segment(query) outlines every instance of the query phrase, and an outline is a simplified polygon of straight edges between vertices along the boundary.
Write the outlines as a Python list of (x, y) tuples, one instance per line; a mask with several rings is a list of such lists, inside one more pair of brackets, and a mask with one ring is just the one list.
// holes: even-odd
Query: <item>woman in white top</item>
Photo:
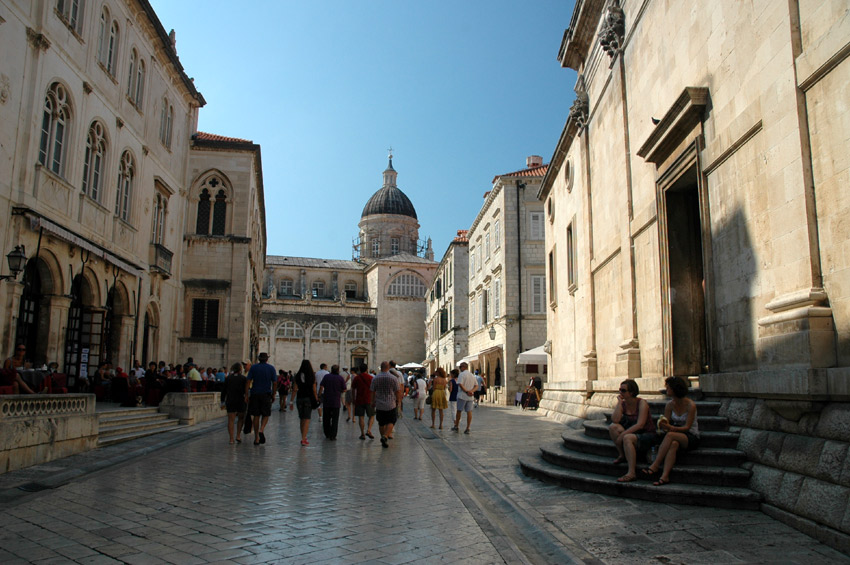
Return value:
[(416, 388), (416, 396), (414, 400), (414, 419), (422, 420), (424, 414), (427, 391), (427, 383), (423, 375), (419, 375), (415, 380), (414, 385)]
[(697, 418), (697, 407), (693, 400), (687, 397), (688, 385), (681, 377), (668, 377), (665, 381), (666, 393), (671, 399), (665, 407), (665, 416), (667, 421), (659, 420), (658, 427), (666, 432), (663, 441), (659, 447), (657, 457), (649, 467), (643, 470), (644, 475), (651, 476), (658, 472), (659, 468), (663, 465), (662, 473), (659, 479), (653, 483), (656, 487), (669, 483), (669, 475), (675, 463), (678, 450), (693, 450), (698, 447), (700, 436)]

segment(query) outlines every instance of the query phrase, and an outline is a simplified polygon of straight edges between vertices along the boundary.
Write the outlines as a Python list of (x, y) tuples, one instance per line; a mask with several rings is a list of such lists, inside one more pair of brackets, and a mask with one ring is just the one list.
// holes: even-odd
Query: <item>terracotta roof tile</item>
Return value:
[(454, 239), (453, 241), (456, 242), (461, 243), (468, 242), (468, 230), (457, 230), (457, 235)]
[(250, 140), (245, 139), (223, 136), (199, 131), (194, 134), (193, 138), (202, 141), (215, 141), (219, 142), (242, 143), (254, 143)]
[(524, 169), (500, 175), (496, 175), (493, 179), (494, 184), (500, 177), (535, 177), (537, 176), (544, 177), (550, 164), (544, 164), (538, 166)]

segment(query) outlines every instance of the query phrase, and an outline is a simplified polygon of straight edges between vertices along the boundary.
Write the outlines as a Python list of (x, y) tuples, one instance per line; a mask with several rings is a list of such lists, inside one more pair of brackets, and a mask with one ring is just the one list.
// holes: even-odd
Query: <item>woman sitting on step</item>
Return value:
[(663, 465), (662, 473), (659, 479), (653, 483), (656, 487), (669, 483), (669, 474), (675, 463), (678, 450), (695, 450), (698, 446), (700, 436), (697, 419), (697, 407), (693, 400), (687, 398), (688, 386), (684, 379), (680, 377), (668, 377), (665, 381), (666, 393), (671, 399), (665, 407), (665, 419), (659, 419), (659, 428), (666, 432), (654, 462), (647, 468), (642, 471), (645, 475), (650, 476), (658, 472), (659, 468)]
[(636, 466), (637, 454), (650, 448), (657, 440), (655, 425), (650, 413), (650, 407), (646, 400), (638, 398), (639, 392), (638, 384), (634, 380), (628, 379), (621, 383), (619, 388), (618, 401), (612, 417), (612, 423), (609, 429), (609, 433), (618, 451), (618, 456), (612, 463), (619, 464), (625, 461), (628, 463), (628, 472), (619, 478), (617, 482), (630, 482), (636, 480)]

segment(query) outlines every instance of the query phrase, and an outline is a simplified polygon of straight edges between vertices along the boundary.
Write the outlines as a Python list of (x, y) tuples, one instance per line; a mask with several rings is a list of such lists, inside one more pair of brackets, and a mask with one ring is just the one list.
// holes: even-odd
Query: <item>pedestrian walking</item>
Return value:
[(336, 440), (338, 430), (339, 416), (341, 404), (341, 397), (345, 390), (345, 381), (339, 373), (339, 365), (333, 365), (330, 372), (324, 376), (319, 392), (324, 407), (323, 422), (323, 431), (326, 438), (332, 441)]
[[(247, 377), (242, 374), (242, 364), (238, 362), (232, 365), (231, 372), (225, 379), (224, 388), (221, 394), (221, 407), (227, 411), (227, 424), (230, 444), (241, 443), (241, 434), (247, 407), (246, 394)], [(234, 425), (236, 422), (236, 433), (234, 439)]]
[(278, 375), (277, 386), (280, 400), (279, 411), (286, 412), (286, 400), (291, 388), (291, 376), (287, 371), (279, 370)]
[(274, 400), (277, 386), (275, 368), (268, 363), (268, 354), (264, 352), (258, 355), (259, 362), (252, 365), (247, 375), (246, 392), (249, 396), (248, 407), (248, 415), (253, 417), (254, 445), (264, 444), (266, 440), (264, 430), (271, 414), (271, 406)]
[(435, 375), (431, 382), (431, 390), (430, 394), (431, 400), (431, 429), (435, 428), (435, 412), (439, 410), (439, 429), (443, 430), (444, 411), (449, 406), (446, 393), (448, 382), (444, 369), (439, 366), (436, 371)]
[[(374, 377), (368, 372), (368, 367), (364, 364), (359, 367), (359, 372), (352, 381), (351, 389), (352, 395), (352, 403), (354, 406), (354, 413), (358, 420), (361, 433), (359, 439), (364, 441), (367, 436), (371, 439), (375, 439), (370, 430), (374, 422), (375, 412), (372, 402), (371, 383)], [(368, 417), (368, 425), (364, 425), (364, 417)]]
[(415, 392), (414, 401), (414, 419), (422, 420), (424, 415), (426, 397), (427, 393), (427, 383), (423, 375), (419, 374), (416, 378), (413, 384)]
[[(343, 408), (346, 414), (346, 422), (352, 421), (352, 424), (354, 420), (353, 413), (353, 405), (351, 400), (352, 394), (351, 390), (352, 386), (353, 375), (349, 372), (347, 368), (343, 368), (340, 374), (346, 382), (346, 389), (343, 398)], [(352, 367), (352, 372), (356, 372), (356, 369)]]
[(301, 445), (306, 446), (310, 444), (307, 438), (312, 411), (319, 406), (316, 386), (315, 375), (310, 361), (305, 359), (302, 363), (292, 382), (292, 391), (290, 399), (290, 409), (294, 402), (298, 410), (301, 435)]
[[(327, 364), (321, 362), (320, 369), (315, 374), (316, 390), (318, 391), (320, 389), (324, 376), (328, 374), (327, 368)], [(323, 414), (323, 410), (322, 399), (320, 395), (318, 398), (319, 402), (318, 411), (319, 418), (322, 418)]]
[(452, 431), (458, 431), (462, 413), (466, 411), (466, 425), (465, 434), (469, 434), (472, 420), (472, 413), (474, 406), (474, 394), (478, 387), (477, 381), (474, 375), (468, 371), (468, 364), (464, 362), (460, 366), (461, 371), (457, 381), (459, 389), (457, 397), (457, 411)]
[(397, 407), (401, 403), (403, 392), (397, 377), (389, 373), (390, 365), (385, 360), (381, 365), (379, 374), (372, 380), (370, 387), (372, 393), (372, 401), (379, 427), (382, 447), (387, 448), (389, 439), (393, 438), (393, 430), (398, 416)]
[(449, 416), (454, 420), (457, 409), (457, 396), (459, 389), (457, 382), (457, 378), (459, 375), (459, 369), (452, 369), (450, 373), (449, 388)]
[(402, 397), (402, 401), (399, 401), (397, 407), (397, 415), (399, 419), (403, 418), (403, 398), (405, 394), (405, 379), (403, 375), (396, 367), (396, 362), (392, 360), (389, 363), (389, 367), (388, 372), (392, 375), (396, 377), (399, 383), (401, 389)]

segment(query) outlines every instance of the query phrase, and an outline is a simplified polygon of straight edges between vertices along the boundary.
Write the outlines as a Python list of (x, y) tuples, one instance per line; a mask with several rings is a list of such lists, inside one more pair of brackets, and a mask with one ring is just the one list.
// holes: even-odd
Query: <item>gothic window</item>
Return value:
[(287, 339), (298, 339), (303, 338), (304, 334), (303, 329), (297, 322), (291, 321), (287, 321), (278, 327), (276, 337)]
[(71, 116), (69, 98), (67, 92), (62, 84), (55, 82), (51, 86), (47, 93), (44, 104), (38, 162), (57, 174), (62, 175), (64, 168), (66, 138)]
[(119, 171), (116, 198), (115, 214), (125, 221), (129, 221), (130, 205), (132, 197), (133, 185), (135, 173), (135, 165), (133, 157), (129, 151), (125, 151), (122, 156), (119, 165)]
[(312, 298), (320, 298), (325, 296), (325, 285), (324, 281), (319, 280), (312, 283)]
[(404, 273), (395, 277), (391, 282), (388, 289), (388, 296), (409, 297), (422, 298), (425, 296), (427, 289), (424, 283), (420, 277), (411, 273)]
[(369, 327), (364, 324), (356, 324), (347, 331), (346, 337), (348, 341), (370, 341), (373, 337), (373, 333)]
[(161, 142), (166, 148), (170, 149), (171, 145), (173, 122), (173, 107), (169, 102), (167, 98), (163, 98), (162, 102), (160, 122), (159, 138)]
[(128, 70), (127, 96), (132, 99), (134, 90), (134, 81), (136, 72), (136, 68), (138, 59), (138, 55), (135, 49), (133, 47), (130, 54)]
[(136, 106), (141, 109), (144, 91), (145, 75), (146, 72), (145, 63), (140, 57), (137, 67), (136, 74), (136, 78), (134, 86), (135, 87), (134, 94), (131, 96)]
[(357, 288), (356, 283), (352, 282), (346, 282), (344, 288), (345, 295), (347, 299), (352, 299), (356, 298)]
[(212, 235), (225, 235), (226, 211), (226, 196), (224, 190), (218, 190), (213, 208)]
[(279, 295), (288, 296), (294, 296), (294, 287), (293, 280), (288, 278), (280, 279), (279, 291)]
[(91, 124), (88, 134), (85, 151), (83, 168), (82, 191), (96, 201), (99, 201), (101, 196), (103, 168), (105, 163), (105, 154), (107, 145), (105, 135), (105, 128), (100, 122), (96, 121)]
[(314, 327), (311, 334), (311, 339), (330, 340), (335, 340), (339, 338), (338, 330), (331, 324), (327, 322), (323, 322)]
[(112, 20), (108, 9), (104, 7), (101, 14), (98, 42), (98, 61), (107, 72), (111, 75), (115, 76), (117, 54), (119, 37), (119, 29), (117, 21)]
[(129, 63), (127, 91), (127, 96), (136, 107), (141, 107), (145, 76), (145, 63), (134, 47), (131, 51)]
[(201, 191), (198, 208), (196, 227), (196, 234), (205, 235), (209, 234), (210, 208), (210, 193), (206, 188)]
[(57, 12), (61, 15), (62, 19), (67, 26), (78, 34), (82, 34), (82, 16), (84, 4), (84, 0), (57, 0), (56, 7)]
[(276, 336), (277, 338), (292, 339), (299, 339), (304, 337), (303, 329), (297, 322), (291, 321), (286, 321), (278, 327)]
[(219, 306), (219, 300), (215, 299), (192, 299), (191, 337), (196, 338), (218, 338)]

